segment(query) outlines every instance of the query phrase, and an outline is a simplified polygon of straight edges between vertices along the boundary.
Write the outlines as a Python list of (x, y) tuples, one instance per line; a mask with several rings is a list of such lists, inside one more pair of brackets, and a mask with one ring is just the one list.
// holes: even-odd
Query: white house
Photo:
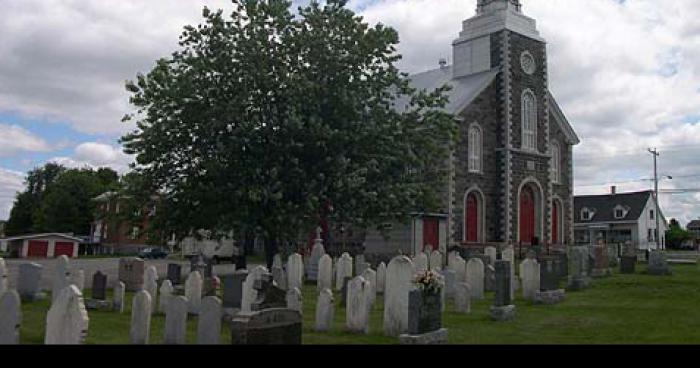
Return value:
[(47, 233), (45, 234), (33, 234), (6, 238), (0, 240), (9, 252), (21, 258), (54, 258), (61, 255), (65, 255), (71, 258), (78, 258), (79, 245), (82, 241), (81, 239), (67, 234), (57, 233)]
[[(575, 240), (578, 245), (594, 244), (601, 240), (608, 244), (631, 242), (636, 245), (637, 249), (645, 250), (650, 249), (665, 249), (665, 232), (669, 228), (662, 212), (657, 213), (653, 191), (648, 191), (628, 193), (616, 193), (614, 186), (609, 195), (576, 196), (574, 200), (574, 224)], [(660, 228), (660, 234), (656, 231), (657, 221), (657, 215)]]

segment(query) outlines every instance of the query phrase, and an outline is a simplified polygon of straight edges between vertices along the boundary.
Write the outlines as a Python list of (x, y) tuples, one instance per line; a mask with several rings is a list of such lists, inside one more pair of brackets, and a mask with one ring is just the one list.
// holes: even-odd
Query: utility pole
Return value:
[(657, 163), (657, 159), (660, 154), (656, 148), (653, 149), (649, 148), (648, 151), (653, 155), (654, 161), (654, 190), (656, 209), (655, 218), (656, 222), (655, 239), (657, 245), (657, 249), (661, 249), (661, 245), (659, 239), (661, 237), (660, 228), (660, 221), (659, 219), (660, 215), (658, 193), (658, 186)]

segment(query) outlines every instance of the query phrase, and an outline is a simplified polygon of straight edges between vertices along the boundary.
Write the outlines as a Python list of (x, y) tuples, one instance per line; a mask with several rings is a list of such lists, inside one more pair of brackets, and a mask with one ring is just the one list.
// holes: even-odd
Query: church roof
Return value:
[(580, 140), (566, 118), (551, 92), (552, 91), (548, 91), (548, 95), (550, 103), (550, 111), (552, 115), (562, 131), (566, 137), (568, 143), (572, 145), (576, 145), (580, 143)]
[[(448, 113), (456, 115), (466, 108), (484, 89), (490, 85), (498, 73), (497, 69), (474, 74), (464, 77), (453, 79), (453, 73), (451, 65), (440, 68), (431, 70), (410, 76), (411, 86), (419, 90), (424, 90), (431, 92), (444, 85), (450, 85), (452, 88), (447, 94), (449, 101), (443, 110)], [(405, 111), (410, 100), (407, 96), (396, 100), (395, 107), (397, 111), (401, 112)]]

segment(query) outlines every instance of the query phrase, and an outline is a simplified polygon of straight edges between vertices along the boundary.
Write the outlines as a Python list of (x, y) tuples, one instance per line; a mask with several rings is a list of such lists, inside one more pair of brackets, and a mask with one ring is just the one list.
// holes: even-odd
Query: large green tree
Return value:
[[(121, 139), (127, 153), (135, 154), (144, 189), (163, 193), (160, 226), (184, 233), (194, 229), (256, 229), (270, 237), (291, 239), (317, 225), (319, 218), (331, 215), (335, 220), (363, 226), (394, 220), (405, 220), (411, 211), (437, 209), (447, 175), (445, 162), (458, 130), (452, 116), (443, 112), (446, 88), (426, 92), (410, 89), (407, 78), (395, 66), (400, 57), (395, 50), (399, 40), (397, 32), (380, 24), (371, 26), (346, 7), (346, 0), (329, 0), (323, 5), (314, 2), (292, 15), (289, 2), (281, 0), (232, 0), (235, 10), (228, 18), (220, 11), (203, 10), (204, 24), (186, 27), (180, 42), (182, 49), (159, 61), (152, 71), (126, 84), (137, 112), (126, 116), (124, 121), (135, 120), (138, 128)], [(406, 109), (395, 109), (397, 103)]]
[(679, 248), (684, 244), (682, 243), (688, 242), (694, 238), (691, 233), (681, 227), (680, 223), (675, 219), (671, 219), (669, 222), (669, 228), (666, 232), (666, 243), (669, 248)]

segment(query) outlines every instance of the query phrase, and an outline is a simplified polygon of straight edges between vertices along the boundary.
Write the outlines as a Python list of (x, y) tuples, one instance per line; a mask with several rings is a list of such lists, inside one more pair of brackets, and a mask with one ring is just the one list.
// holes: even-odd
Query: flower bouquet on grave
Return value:
[(439, 273), (432, 270), (428, 270), (423, 272), (416, 274), (413, 281), (421, 291), (425, 294), (439, 294), (444, 286), (444, 281), (443, 277)]

